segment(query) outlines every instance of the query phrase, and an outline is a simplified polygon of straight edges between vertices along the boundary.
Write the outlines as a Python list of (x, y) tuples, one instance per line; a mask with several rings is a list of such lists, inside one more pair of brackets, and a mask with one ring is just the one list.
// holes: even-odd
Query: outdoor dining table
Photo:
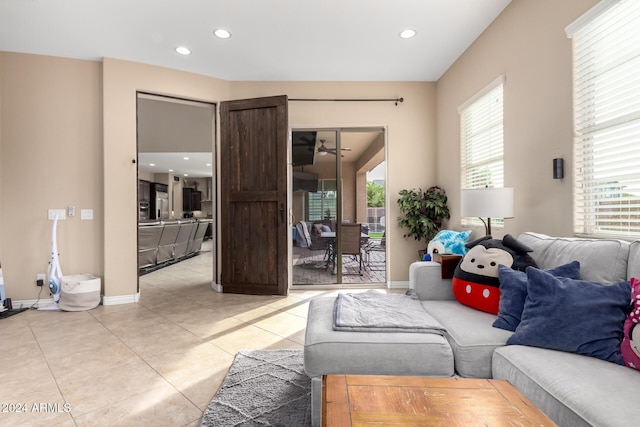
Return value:
[[(336, 264), (336, 255), (337, 257), (336, 249), (336, 231), (329, 231), (320, 233), (320, 238), (328, 241), (328, 254), (325, 266), (327, 270), (330, 266), (332, 269), (332, 274), (336, 274), (337, 265)], [(361, 245), (369, 239), (369, 235), (365, 233), (361, 233)]]

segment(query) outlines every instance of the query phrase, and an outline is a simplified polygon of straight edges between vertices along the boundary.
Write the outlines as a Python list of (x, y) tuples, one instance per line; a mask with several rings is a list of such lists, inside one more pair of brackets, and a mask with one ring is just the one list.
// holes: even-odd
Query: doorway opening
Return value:
[(197, 280), (212, 284), (217, 276), (217, 238), (214, 220), (217, 216), (215, 157), (216, 104), (138, 92), (137, 97), (138, 236), (138, 292), (140, 288), (140, 278), (149, 274), (193, 274), (183, 269), (177, 268), (178, 264), (185, 265), (189, 259), (190, 270), (197, 265)]
[(291, 159), (290, 202), (292, 218), (291, 264), (293, 288), (313, 285), (352, 286), (356, 285), (377, 286), (385, 285), (387, 280), (385, 181), (386, 174), (385, 157), (386, 130), (381, 127), (343, 128), (293, 129), (291, 133)]

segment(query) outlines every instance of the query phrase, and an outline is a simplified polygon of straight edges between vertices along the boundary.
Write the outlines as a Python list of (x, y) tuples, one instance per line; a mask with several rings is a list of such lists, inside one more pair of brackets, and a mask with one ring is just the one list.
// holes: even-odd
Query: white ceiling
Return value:
[[(500, 13), (512, 0), (0, 0), (0, 50), (96, 60), (107, 57), (162, 66), (230, 80), (279, 81), (436, 81)], [(218, 28), (228, 29), (233, 36), (226, 40), (217, 39), (211, 32)], [(407, 28), (415, 29), (418, 36), (408, 40), (401, 39), (398, 33)], [(179, 55), (174, 50), (179, 44), (193, 50), (190, 56)]]
[(165, 174), (170, 173), (179, 176), (192, 178), (205, 177), (211, 177), (213, 169), (212, 165), (213, 161), (213, 157), (211, 152), (207, 153), (201, 152), (194, 153), (182, 152), (140, 152), (138, 155), (138, 169), (152, 173)]
[[(349, 149), (341, 152), (341, 160), (344, 162), (355, 162), (360, 158), (369, 146), (378, 136), (382, 130), (378, 131), (346, 132), (341, 132), (341, 147)], [(331, 131), (318, 131), (316, 141), (316, 150), (320, 145), (320, 141), (324, 139), (326, 148), (336, 148), (336, 133)], [(323, 155), (316, 153), (314, 160), (314, 164), (324, 163), (328, 162), (335, 163), (336, 159), (335, 156), (329, 153)]]

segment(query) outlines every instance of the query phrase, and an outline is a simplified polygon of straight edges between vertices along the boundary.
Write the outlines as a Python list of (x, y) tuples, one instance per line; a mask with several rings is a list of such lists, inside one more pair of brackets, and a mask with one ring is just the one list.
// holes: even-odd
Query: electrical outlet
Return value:
[(48, 212), (48, 219), (51, 220), (55, 220), (56, 216), (58, 217), (58, 220), (65, 220), (66, 218), (66, 210), (64, 209), (49, 209)]
[(36, 282), (37, 286), (43, 286), (46, 278), (46, 275), (44, 274), (37, 274)]
[(81, 209), (81, 220), (92, 220), (93, 218), (93, 209)]
[(69, 206), (68, 207), (68, 216), (70, 217), (74, 217), (75, 215), (75, 206), (71, 205)]

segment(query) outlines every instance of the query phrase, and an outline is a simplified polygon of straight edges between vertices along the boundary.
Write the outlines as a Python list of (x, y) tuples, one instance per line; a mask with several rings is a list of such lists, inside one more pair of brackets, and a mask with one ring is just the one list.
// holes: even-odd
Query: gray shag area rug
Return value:
[(311, 383), (303, 368), (303, 350), (241, 350), (236, 356), (220, 388), (204, 412), (201, 425), (206, 427), (231, 426), (311, 426)]

